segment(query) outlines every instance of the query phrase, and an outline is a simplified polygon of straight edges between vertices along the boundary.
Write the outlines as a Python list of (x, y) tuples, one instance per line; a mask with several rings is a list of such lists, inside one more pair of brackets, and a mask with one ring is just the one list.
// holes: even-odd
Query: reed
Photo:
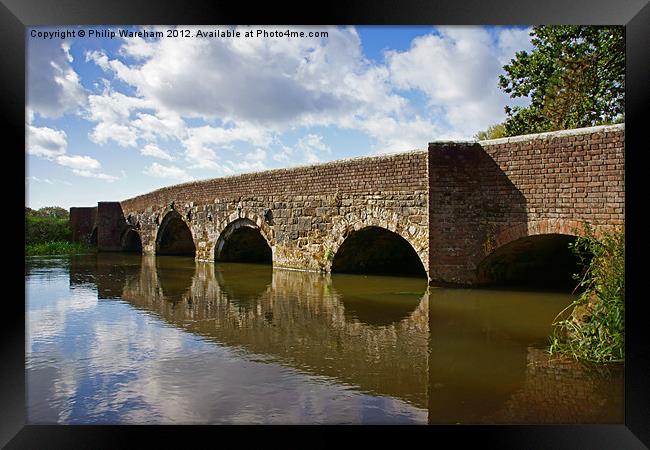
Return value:
[(595, 234), (591, 227), (586, 227), (584, 233), (571, 244), (571, 249), (582, 261), (584, 269), (582, 273), (573, 275), (577, 282), (576, 290), (579, 294), (576, 299), (568, 308), (574, 308), (568, 317), (557, 319), (565, 314), (560, 313), (554, 323), (554, 330), (550, 340), (550, 353), (560, 356), (565, 356), (587, 362), (603, 364), (624, 362), (625, 296), (625, 236), (622, 228)]

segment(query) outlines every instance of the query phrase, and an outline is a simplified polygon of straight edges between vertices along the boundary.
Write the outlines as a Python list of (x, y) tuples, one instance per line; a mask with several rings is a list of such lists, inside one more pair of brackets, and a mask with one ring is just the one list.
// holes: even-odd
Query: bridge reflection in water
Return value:
[(428, 288), (426, 280), (410, 278), (367, 277), (355, 275), (331, 275), (274, 269), (267, 265), (228, 263), (197, 263), (190, 257), (163, 257), (101, 254), (94, 258), (73, 258), (70, 273), (70, 283), (96, 283), (99, 299), (121, 298), (139, 310), (156, 314), (170, 325), (250, 355), (261, 355), (269, 362), (288, 366), (312, 375), (330, 377), (340, 383), (369, 394), (393, 397), (428, 411), (428, 423), (621, 423), (623, 419), (623, 393), (622, 372), (614, 370), (603, 376), (573, 365), (551, 363), (541, 349), (546, 345), (552, 320), (571, 300), (569, 295), (551, 293)]

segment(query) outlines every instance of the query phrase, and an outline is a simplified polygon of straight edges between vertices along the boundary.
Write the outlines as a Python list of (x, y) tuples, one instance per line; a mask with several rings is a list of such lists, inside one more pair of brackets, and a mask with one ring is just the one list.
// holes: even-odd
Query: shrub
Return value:
[(571, 305), (573, 309), (571, 316), (563, 320), (556, 321), (550, 349), (550, 353), (568, 356), (585, 361), (599, 363), (611, 363), (624, 361), (624, 331), (625, 269), (624, 265), (625, 245), (624, 231), (620, 229), (602, 233), (597, 237), (590, 227), (586, 227), (583, 235), (578, 237), (571, 247), (574, 252), (584, 263), (585, 269), (584, 273), (575, 275), (580, 293), (577, 298)]
[(25, 219), (26, 223), (25, 242), (26, 245), (37, 244), (41, 244), (58, 241), (70, 242), (72, 234), (68, 219), (52, 218), (27, 216)]

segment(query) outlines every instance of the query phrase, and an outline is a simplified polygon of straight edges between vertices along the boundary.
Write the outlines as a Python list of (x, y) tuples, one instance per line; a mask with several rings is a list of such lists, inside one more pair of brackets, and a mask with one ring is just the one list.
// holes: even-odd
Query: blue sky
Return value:
[[(163, 38), (78, 37), (79, 30), (117, 31), (126, 27), (83, 27), (36, 27), (27, 30), (26, 180), (26, 205), (35, 209), (45, 206), (93, 206), (99, 201), (119, 201), (168, 185), (247, 172), (323, 162), (336, 159), (426, 148), (430, 140), (469, 139), (478, 131), (505, 119), (504, 105), (526, 103), (526, 98), (514, 102), (497, 87), (498, 75), (518, 50), (531, 50), (529, 28), (457, 26), (434, 27), (380, 26), (344, 27), (238, 27), (242, 38), (196, 37), (197, 31), (227, 30), (225, 26), (193, 26), (127, 27), (131, 30), (163, 31)], [(244, 37), (245, 32), (263, 29), (329, 33), (327, 37)], [(75, 31), (74, 38), (44, 38), (42, 32)], [(190, 37), (167, 37), (167, 30), (186, 30)]]

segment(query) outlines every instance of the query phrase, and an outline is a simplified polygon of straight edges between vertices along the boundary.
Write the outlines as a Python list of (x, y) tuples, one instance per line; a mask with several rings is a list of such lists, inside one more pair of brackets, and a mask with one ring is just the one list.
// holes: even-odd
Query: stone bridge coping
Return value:
[(247, 172), (236, 174), (191, 181), (167, 186), (133, 197), (122, 200), (121, 202), (126, 202), (157, 193), (163, 192), (181, 187), (187, 187), (199, 185), (217, 180), (221, 180), (241, 178), (266, 175), (278, 174), (292, 172), (296, 170), (315, 168), (321, 168), (359, 161), (366, 161), (379, 160), (392, 157), (411, 154), (423, 154), (427, 152), (427, 149), (411, 149), (413, 150), (389, 152), (375, 155), (368, 155), (349, 158), (345, 158), (314, 164), (306, 164), (253, 172)]
[(477, 142), (481, 144), (493, 145), (523, 142), (535, 140), (547, 140), (571, 136), (587, 135), (592, 133), (624, 131), (625, 126), (624, 122), (619, 124), (602, 125), (591, 127), (587, 127), (567, 130), (563, 130), (515, 136), (495, 139), (474, 141), (472, 143)]
[(624, 123), (618, 124), (602, 125), (591, 127), (586, 127), (574, 129), (553, 131), (548, 132), (529, 134), (502, 138), (483, 140), (439, 140), (430, 142), (429, 145), (463, 146), (468, 145), (481, 144), (494, 145), (529, 141), (534, 140), (552, 139), (570, 136), (575, 136), (601, 132), (611, 132), (624, 130)]

